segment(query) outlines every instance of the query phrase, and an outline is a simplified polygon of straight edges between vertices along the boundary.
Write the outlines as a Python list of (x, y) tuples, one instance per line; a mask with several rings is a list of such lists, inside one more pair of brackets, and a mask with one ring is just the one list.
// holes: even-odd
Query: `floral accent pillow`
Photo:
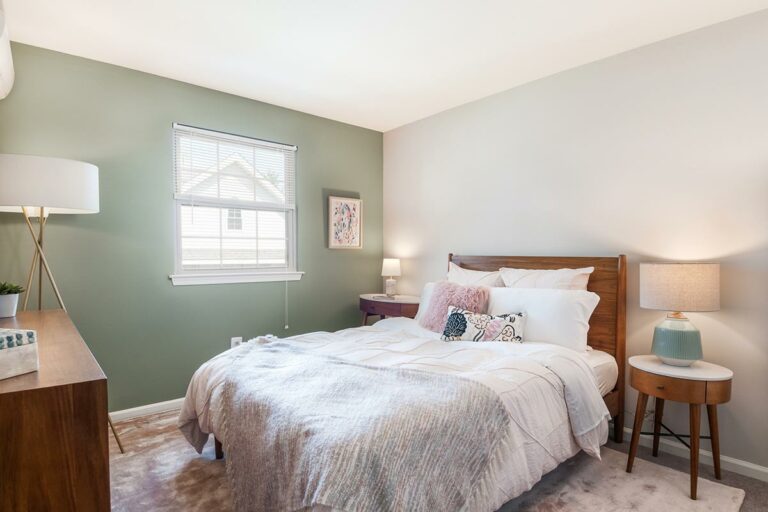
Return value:
[(441, 337), (442, 341), (473, 341), (477, 342), (494, 341), (521, 343), (524, 328), (525, 318), (522, 313), (515, 313), (496, 316), (473, 312), (452, 306), (448, 310), (448, 315), (443, 333)]

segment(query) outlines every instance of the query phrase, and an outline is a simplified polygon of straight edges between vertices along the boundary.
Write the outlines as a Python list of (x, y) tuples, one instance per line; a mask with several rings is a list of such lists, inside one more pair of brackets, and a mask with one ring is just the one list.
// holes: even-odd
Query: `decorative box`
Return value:
[(4, 379), (15, 376), (31, 372), (38, 371), (39, 365), (36, 332), (32, 330), (24, 330), (0, 329), (0, 379)]

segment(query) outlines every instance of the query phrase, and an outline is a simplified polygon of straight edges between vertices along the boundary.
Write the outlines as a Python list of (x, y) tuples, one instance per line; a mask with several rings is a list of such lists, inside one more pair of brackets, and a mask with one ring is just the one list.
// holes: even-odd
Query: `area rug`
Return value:
[[(625, 472), (626, 455), (607, 448), (602, 449), (602, 463), (581, 453), (562, 464), (529, 491), (502, 507), (501, 512), (600, 512), (604, 511), (663, 512), (738, 512), (744, 499), (744, 491), (699, 478), (697, 501), (689, 500), (689, 475), (637, 458), (631, 475)], [(114, 441), (111, 447), (110, 459), (113, 511), (175, 511), (206, 512), (231, 510), (231, 490), (226, 478), (224, 462), (215, 460), (212, 442), (207, 445), (202, 456), (195, 452), (175, 427), (177, 412), (171, 412), (136, 419), (116, 424), (126, 450), (126, 454), (120, 454)]]
[(184, 438), (176, 426), (178, 411), (139, 418), (114, 424), (120, 433), (126, 453), (120, 454), (116, 444), (111, 437), (110, 458), (111, 497), (113, 511), (128, 512), (168, 511), (211, 512), (232, 510), (230, 489), (223, 460), (215, 460), (212, 441), (206, 446), (202, 455), (198, 454)]
[(632, 473), (625, 473), (627, 455), (614, 450), (603, 447), (600, 461), (581, 453), (565, 462), (546, 476), (530, 490), (504, 506), (500, 512), (524, 511), (529, 512), (566, 512), (579, 511), (602, 512), (626, 511), (641, 512), (738, 512), (745, 498), (745, 491), (701, 478), (698, 481), (698, 500), (689, 499), (690, 485), (689, 475), (639, 458), (635, 459)]

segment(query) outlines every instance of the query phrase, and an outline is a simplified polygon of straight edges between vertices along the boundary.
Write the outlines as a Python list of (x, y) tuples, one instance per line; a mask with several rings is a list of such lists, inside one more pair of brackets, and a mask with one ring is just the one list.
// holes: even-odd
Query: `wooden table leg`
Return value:
[(697, 500), (697, 488), (700, 438), (700, 424), (701, 408), (700, 404), (690, 404), (690, 457), (691, 499)]
[(640, 392), (638, 396), (632, 434), (626, 470), (629, 473), (631, 473), (634, 460), (636, 454), (643, 422), (645, 411), (647, 405), (648, 395), (644, 393)]
[(707, 404), (707, 411), (713, 457), (715, 476), (718, 480), (722, 479), (721, 472), (720, 457), (719, 434), (717, 411), (717, 406), (713, 404)]
[(665, 400), (657, 397), (655, 399), (654, 422), (654, 426), (653, 449), (652, 453), (654, 457), (658, 457), (660, 435), (661, 425), (663, 414), (664, 404)]
[(369, 316), (367, 312), (363, 312), (362, 315), (362, 324), (363, 326), (367, 325), (368, 317)]

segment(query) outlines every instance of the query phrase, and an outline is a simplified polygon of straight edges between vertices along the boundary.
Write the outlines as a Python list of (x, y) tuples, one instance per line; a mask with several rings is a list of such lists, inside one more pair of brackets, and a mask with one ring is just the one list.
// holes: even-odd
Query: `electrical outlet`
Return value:
[(242, 344), (243, 340), (243, 338), (241, 337), (232, 337), (231, 340), (231, 348), (237, 347), (238, 346)]

